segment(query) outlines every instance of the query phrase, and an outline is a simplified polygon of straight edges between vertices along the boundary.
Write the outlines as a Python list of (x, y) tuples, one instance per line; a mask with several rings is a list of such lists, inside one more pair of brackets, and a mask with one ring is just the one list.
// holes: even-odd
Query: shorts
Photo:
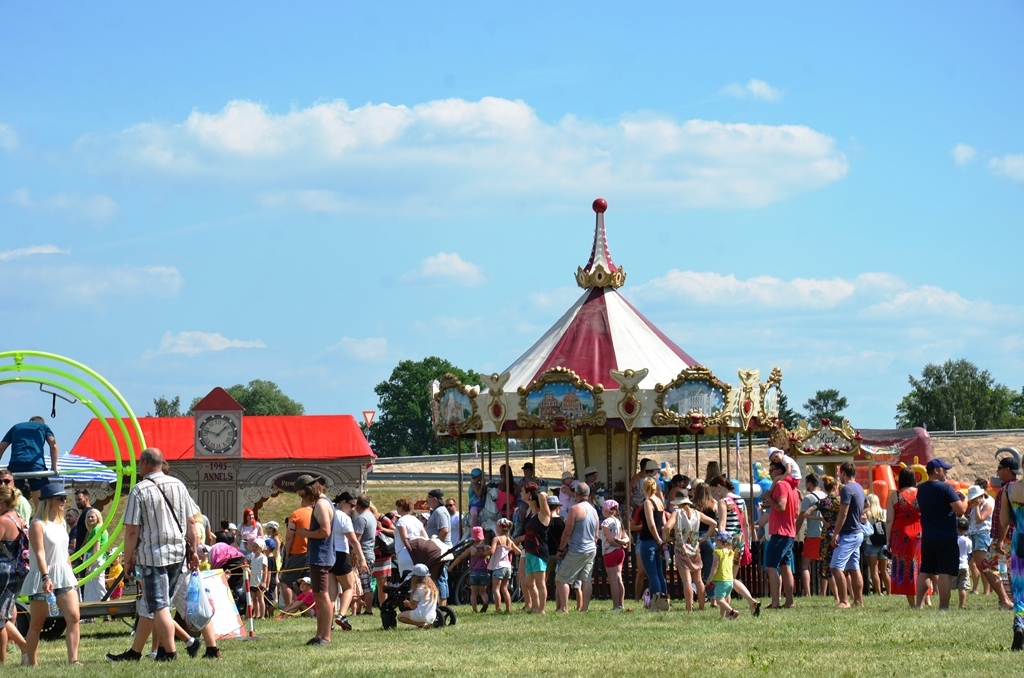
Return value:
[(179, 585), (179, 581), (184, 582), (185, 578), (180, 577), (184, 569), (184, 561), (175, 565), (162, 567), (142, 566), (142, 596), (145, 601), (145, 609), (149, 612), (154, 613), (162, 609), (173, 607), (172, 599)]
[(512, 571), (512, 567), (500, 567), (491, 571), (491, 578), (494, 580), (507, 580), (511, 579)]
[(990, 532), (980, 532), (969, 535), (972, 543), (972, 553), (980, 551), (986, 552), (990, 550), (992, 540)]
[(765, 567), (771, 569), (778, 569), (782, 567), (789, 567), (791, 571), (793, 568), (793, 551), (794, 537), (774, 535), (770, 537), (765, 548)]
[(328, 592), (329, 581), (332, 574), (332, 568), (328, 566), (309, 565), (309, 574), (311, 581), (311, 585), (313, 593), (324, 593)]
[(487, 571), (471, 571), (469, 577), (470, 586), (479, 587), (485, 587), (489, 585), (490, 581), (490, 573)]
[(819, 560), (821, 552), (821, 536), (817, 537), (805, 537), (803, 544), (802, 558), (810, 560)]
[(591, 577), (596, 551), (566, 553), (556, 573), (555, 579), (558, 584), (570, 584), (577, 582), (589, 581)]
[(392, 558), (379, 559), (374, 562), (372, 572), (373, 578), (383, 578), (387, 579), (390, 578), (392, 571)]
[[(24, 461), (12, 460), (8, 463), (8, 470), (17, 478), (18, 473), (45, 471), (47, 469), (42, 459), (36, 460), (30, 458)], [(35, 492), (40, 490), (50, 482), (52, 478), (45, 477), (25, 479), (31, 492)]]
[(603, 554), (603, 561), (606, 568), (621, 566), (625, 560), (625, 548), (617, 548)]
[(336, 552), (336, 559), (334, 564), (331, 569), (331, 573), (336, 576), (345, 576), (351, 573), (353, 570), (350, 553), (346, 552)]
[(714, 581), (714, 598), (717, 600), (721, 600), (730, 598), (733, 588), (733, 581)]
[(358, 580), (360, 586), (365, 593), (371, 591), (373, 575), (370, 569), (364, 570), (360, 570)]
[(970, 591), (971, 587), (969, 569), (965, 568), (959, 570), (951, 585), (951, 590), (957, 590)]
[(947, 575), (954, 578), (959, 574), (959, 547), (956, 539), (921, 539), (921, 559), (920, 574), (934, 574)]
[[(46, 601), (47, 594), (43, 591), (36, 593), (29, 596), (30, 600), (41, 601)], [(75, 589), (75, 587), (62, 587), (60, 588), (56, 588), (52, 591), (55, 596), (59, 596)]]
[(540, 573), (546, 572), (547, 568), (547, 560), (530, 553), (525, 553), (525, 571), (527, 574)]
[(281, 570), (279, 572), (279, 578), (281, 582), (290, 587), (295, 587), (299, 579), (308, 575), (308, 570), (306, 562), (306, 553), (289, 555), (285, 560)]
[(864, 556), (868, 558), (883, 558), (883, 553), (882, 553), (886, 546), (879, 546), (868, 543), (866, 543), (864, 547)]
[(830, 568), (843, 571), (851, 571), (860, 569), (860, 549), (863, 539), (863, 534), (859, 530), (854, 532), (839, 535), (838, 543), (833, 553)]

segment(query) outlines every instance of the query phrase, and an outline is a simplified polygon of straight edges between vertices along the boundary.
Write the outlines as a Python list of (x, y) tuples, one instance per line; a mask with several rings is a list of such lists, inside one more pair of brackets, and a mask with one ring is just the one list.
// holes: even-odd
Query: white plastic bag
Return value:
[(187, 592), (186, 621), (189, 626), (196, 630), (201, 630), (211, 621), (214, 615), (214, 609), (209, 590), (205, 588), (201, 575), (198, 571), (193, 571), (190, 575), (189, 583)]

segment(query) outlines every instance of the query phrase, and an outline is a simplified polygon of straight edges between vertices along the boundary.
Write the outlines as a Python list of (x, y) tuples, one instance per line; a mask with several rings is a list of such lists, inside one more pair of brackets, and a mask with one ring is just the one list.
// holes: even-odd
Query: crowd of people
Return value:
[[(603, 572), (615, 611), (627, 609), (623, 572), (632, 551), (635, 558), (633, 597), (655, 612), (670, 609), (669, 581), (676, 577), (687, 611), (716, 607), (722, 619), (761, 615), (762, 604), (738, 576), (759, 552), (768, 581), (768, 609), (793, 608), (796, 594), (832, 596), (839, 609), (864, 605), (863, 594), (904, 595), (911, 607), (949, 607), (954, 589), (963, 608), (969, 592), (995, 594), (999, 607), (1013, 611), (1013, 651), (1024, 650), (1024, 542), (1013, 529), (1024, 516), (1024, 489), (1018, 481), (1019, 458), (1003, 457), (991, 482), (980, 479), (963, 493), (945, 481), (951, 465), (941, 458), (928, 461), (924, 482), (904, 467), (884, 505), (859, 485), (854, 463), (839, 464), (837, 476), (807, 474), (781, 448), (768, 448), (770, 486), (759, 500), (760, 517), (755, 522), (733, 483), (712, 461), (703, 480), (677, 475), (662, 484), (659, 463), (644, 458), (629, 483), (624, 507), (597, 483), (597, 468), (584, 468), (583, 480), (566, 471), (558, 488), (550, 492), (528, 462), (519, 481), (502, 465), (499, 482), (488, 486), (480, 469), (472, 469), (466, 519), (441, 489), (430, 490), (422, 514), (404, 497), (383, 514), (367, 496), (342, 492), (330, 500), (320, 479), (304, 474), (294, 482), (301, 506), (288, 516), (284, 530), (275, 520), (262, 525), (252, 509), (245, 509), (239, 526), (225, 520), (215, 533), (181, 482), (172, 477), (159, 449), (144, 449), (137, 464), (142, 480), (131, 490), (126, 507), (123, 557), (107, 564), (108, 537), (87, 490), (76, 491), (72, 508), (63, 484), (32, 478), (19, 491), (9, 468), (0, 469), (0, 612), (6, 622), (0, 631), (0, 663), (10, 641), (22, 651), (22, 664), (37, 665), (40, 633), (47, 616), (63, 615), (68, 663), (79, 664), (80, 603), (120, 596), (121, 572), (132, 573), (140, 581), (139, 624), (130, 649), (106, 657), (114, 662), (139, 661), (152, 637), (150, 656), (161, 662), (177, 659), (176, 641), (184, 641), (190, 656), (221, 657), (211, 626), (195, 639), (173, 621), (171, 609), (185, 609), (185, 572), (212, 568), (246, 568), (253, 593), (253, 617), (309, 616), (315, 619), (315, 633), (306, 645), (329, 645), (333, 626), (352, 630), (350, 615), (369, 615), (385, 601), (394, 570), (411, 578), (410, 595), (399, 603), (398, 622), (429, 629), (450, 595), (448, 572), (468, 560), (471, 610), (484, 610), (492, 599), (494, 613), (512, 613), (511, 580), (518, 576), (527, 613), (544, 615), (552, 588), (557, 612), (589, 610), (596, 567)], [(19, 469), (37, 470), (48, 447), (55, 456), (56, 443), (43, 421), (15, 426), (2, 441)], [(465, 540), (460, 556), (432, 571), (423, 555), (424, 543), (446, 552)], [(70, 556), (82, 548), (86, 574), (105, 563), (110, 567), (79, 587)], [(17, 596), (29, 597), (30, 625), (24, 638), (13, 623)], [(1012, 594), (1003, 587), (1000, 568), (1008, 567)]]

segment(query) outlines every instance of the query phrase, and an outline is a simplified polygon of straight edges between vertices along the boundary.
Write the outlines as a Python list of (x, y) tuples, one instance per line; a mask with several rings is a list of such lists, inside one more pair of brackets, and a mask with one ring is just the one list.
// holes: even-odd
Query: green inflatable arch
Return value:
[[(136, 459), (146, 443), (138, 421), (128, 404), (117, 390), (97, 372), (78, 362), (56, 354), (29, 350), (0, 352), (0, 385), (15, 383), (35, 383), (64, 391), (89, 408), (107, 433), (114, 453), (117, 480), (112, 502), (105, 515), (102, 530), (108, 530), (110, 537), (108, 544), (117, 545), (104, 551), (98, 551), (74, 568), (80, 584), (102, 575), (107, 567), (123, 549), (123, 523), (119, 521), (112, 531), (107, 528), (116, 514), (122, 496), (127, 494), (136, 482)], [(97, 534), (72, 555), (73, 560), (83, 556), (99, 538)], [(76, 471), (60, 471), (60, 476), (72, 476)], [(125, 419), (130, 424), (131, 433), (125, 425)], [(112, 419), (115, 425), (112, 429), (108, 419)], [(91, 569), (87, 575), (79, 574)]]

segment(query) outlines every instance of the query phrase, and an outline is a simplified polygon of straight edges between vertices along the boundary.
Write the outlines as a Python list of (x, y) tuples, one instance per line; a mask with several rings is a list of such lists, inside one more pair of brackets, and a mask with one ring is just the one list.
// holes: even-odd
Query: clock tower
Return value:
[(244, 409), (227, 391), (220, 387), (216, 387), (194, 407), (194, 459), (197, 482), (197, 502), (206, 515), (224, 517), (237, 523), (242, 516), (239, 501), (243, 427), (242, 416)]

